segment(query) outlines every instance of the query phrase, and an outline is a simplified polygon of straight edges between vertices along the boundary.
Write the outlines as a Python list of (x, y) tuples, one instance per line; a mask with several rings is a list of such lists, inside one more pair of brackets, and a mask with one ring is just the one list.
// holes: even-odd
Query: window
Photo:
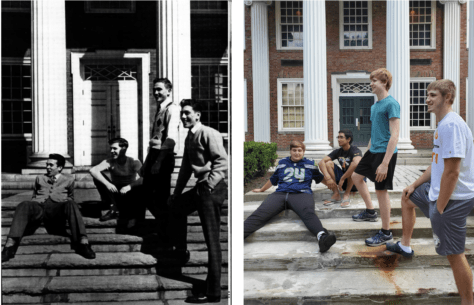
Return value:
[(436, 29), (435, 22), (436, 6), (435, 1), (409, 1), (410, 17), (409, 16), (410, 23), (410, 49), (432, 49), (436, 48), (436, 44), (435, 37), (436, 37), (435, 30)]
[(135, 13), (135, 1), (127, 1), (85, 1), (85, 12), (88, 13)]
[(203, 124), (211, 127), (222, 133), (228, 133), (228, 106), (229, 102), (228, 89), (228, 67), (227, 63), (221, 62), (216, 62), (212, 63), (208, 62), (198, 63), (194, 62), (191, 69), (192, 79), (192, 98), (201, 101), (204, 109), (203, 110), (201, 120)]
[(427, 112), (426, 98), (427, 96), (426, 88), (427, 88), (429, 84), (435, 80), (435, 78), (412, 78), (410, 81), (410, 127), (412, 130), (419, 129), (431, 129), (435, 128), (435, 121), (431, 114)]
[(84, 80), (106, 81), (121, 80), (137, 80), (137, 66), (133, 65), (84, 65)]
[(278, 79), (278, 119), (279, 117), (278, 126), (279, 131), (304, 131), (304, 96), (303, 79)]
[(17, 63), (2, 63), (2, 135), (17, 135), (32, 134), (32, 113), (31, 90), (31, 67), (29, 62), (24, 64), (19, 62)]
[(342, 1), (339, 6), (340, 18), (340, 49), (372, 49), (372, 9), (371, 2), (367, 1)]
[(276, 17), (277, 39), (277, 49), (303, 49), (303, 1), (276, 1)]
[(196, 14), (227, 14), (228, 12), (228, 5), (227, 1), (191, 1), (190, 5), (191, 11), (191, 13)]
[(30, 13), (31, 9), (31, 2), (29, 1), (6, 1), (2, 0), (1, 3), (2, 11), (5, 12), (19, 12)]

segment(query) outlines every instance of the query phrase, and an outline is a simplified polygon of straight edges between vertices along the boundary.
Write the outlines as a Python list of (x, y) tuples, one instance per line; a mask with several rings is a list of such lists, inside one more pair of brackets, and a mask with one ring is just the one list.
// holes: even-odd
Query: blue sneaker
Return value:
[(400, 242), (396, 242), (398, 243), (387, 243), (386, 246), (387, 250), (392, 252), (400, 254), (405, 257), (411, 257), (414, 255), (414, 251), (412, 249), (411, 253), (406, 252), (399, 246)]
[(367, 221), (376, 222), (377, 220), (377, 212), (376, 212), (373, 214), (368, 213), (366, 210), (364, 210), (359, 214), (351, 216), (353, 217), (351, 218), (355, 221), (361, 222), (359, 221)]
[(365, 240), (366, 245), (369, 246), (379, 246), (385, 244), (389, 241), (393, 239), (392, 233), (389, 234), (391, 235), (387, 235), (385, 234), (380, 230), (376, 235), (372, 237)]

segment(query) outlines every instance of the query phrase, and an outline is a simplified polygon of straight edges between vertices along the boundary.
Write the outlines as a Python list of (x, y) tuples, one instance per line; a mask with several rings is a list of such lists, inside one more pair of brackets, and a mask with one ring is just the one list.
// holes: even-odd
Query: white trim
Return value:
[[(278, 132), (304, 132), (304, 127), (298, 128), (283, 128), (283, 120), (282, 101), (282, 84), (295, 83), (299, 84), (304, 85), (304, 78), (278, 78), (277, 81), (278, 111), (277, 109), (278, 115)], [(304, 106), (303, 104), (303, 108), (304, 110)]]
[(466, 118), (465, 122), (469, 122), (469, 107), (468, 90), (469, 86), (468, 85), (468, 77), (466, 77), (466, 99), (465, 97), (466, 104), (465, 102), (466, 108)]
[(245, 128), (245, 132), (248, 132), (248, 111), (247, 106), (248, 108), (247, 95), (247, 79), (244, 79), (244, 116)]
[[(430, 131), (436, 129), (436, 121), (435, 116), (432, 112), (430, 116), (430, 120), (431, 124), (430, 127), (425, 127), (427, 126), (421, 127), (414, 127), (410, 126), (410, 131)], [(425, 82), (434, 81), (437, 79), (434, 77), (411, 77), (410, 79), (410, 83), (415, 82)], [(410, 102), (409, 105), (411, 105)]]
[(372, 1), (368, 0), (368, 35), (369, 33), (368, 42), (368, 46), (344, 46), (344, 29), (343, 25), (344, 13), (343, 2), (349, 0), (339, 0), (339, 39), (340, 43), (339, 45), (340, 49), (357, 50), (363, 50), (372, 49), (372, 43), (373, 39), (372, 30)]
[(82, 65), (81, 59), (86, 58), (97, 62), (101, 60), (139, 59), (142, 73), (141, 78), (141, 100), (138, 101), (142, 106), (142, 125), (138, 127), (142, 129), (143, 142), (138, 144), (142, 146), (142, 155), (138, 156), (142, 160), (147, 151), (149, 135), (149, 128), (150, 124), (149, 120), (149, 84), (150, 62), (150, 53), (127, 53), (112, 51), (100, 51), (93, 53), (87, 53), (71, 52), (71, 72), (73, 80), (73, 97), (74, 157), (75, 165), (91, 165), (91, 155), (83, 152), (86, 151), (91, 151), (90, 143), (91, 129), (91, 111), (90, 106), (84, 100), (84, 90), (88, 82), (83, 80), (81, 74)]
[[(303, 50), (303, 47), (282, 47), (281, 44), (281, 16), (280, 1), (275, 1), (275, 12), (276, 32), (276, 49), (279, 50)], [(301, 1), (299, 0), (284, 0), (287, 1)], [(304, 45), (304, 40), (303, 43)]]
[(4, 64), (8, 64), (27, 65), (31, 65), (31, 57), (3, 57), (1, 58), (2, 62), (2, 66)]
[(345, 74), (332, 74), (331, 77), (332, 101), (333, 107), (333, 148), (339, 148), (337, 138), (340, 127), (339, 116), (340, 118), (339, 109), (339, 98), (342, 96), (370, 96), (374, 97), (374, 102), (377, 98), (376, 95), (372, 93), (340, 93), (340, 84), (347, 82), (370, 82), (370, 73), (362, 72), (349, 72)]
[(429, 46), (410, 46), (410, 50), (435, 50), (436, 48), (436, 12), (437, 8), (435, 0), (431, 1), (431, 8), (432, 12), (431, 17), (431, 45)]

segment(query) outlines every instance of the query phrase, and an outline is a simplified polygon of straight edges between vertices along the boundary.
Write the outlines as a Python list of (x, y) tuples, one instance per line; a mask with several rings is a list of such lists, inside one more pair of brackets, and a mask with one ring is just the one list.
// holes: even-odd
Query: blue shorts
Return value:
[(465, 252), (466, 228), (466, 220), (471, 211), (474, 206), (474, 198), (466, 200), (449, 200), (449, 201), (442, 215), (438, 212), (437, 205), (437, 201), (431, 201), (429, 198), (430, 183), (426, 182), (418, 187), (411, 195), (409, 199), (420, 208), (426, 217), (430, 219), (433, 231), (433, 235), (436, 252), (440, 255), (446, 255), (461, 254)]

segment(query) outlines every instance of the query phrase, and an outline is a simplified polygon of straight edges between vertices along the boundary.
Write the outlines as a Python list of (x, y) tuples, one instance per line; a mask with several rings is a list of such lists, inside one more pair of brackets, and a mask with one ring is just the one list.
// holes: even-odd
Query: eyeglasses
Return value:
[(340, 139), (344, 139), (346, 137), (342, 136), (339, 136), (336, 138)]

